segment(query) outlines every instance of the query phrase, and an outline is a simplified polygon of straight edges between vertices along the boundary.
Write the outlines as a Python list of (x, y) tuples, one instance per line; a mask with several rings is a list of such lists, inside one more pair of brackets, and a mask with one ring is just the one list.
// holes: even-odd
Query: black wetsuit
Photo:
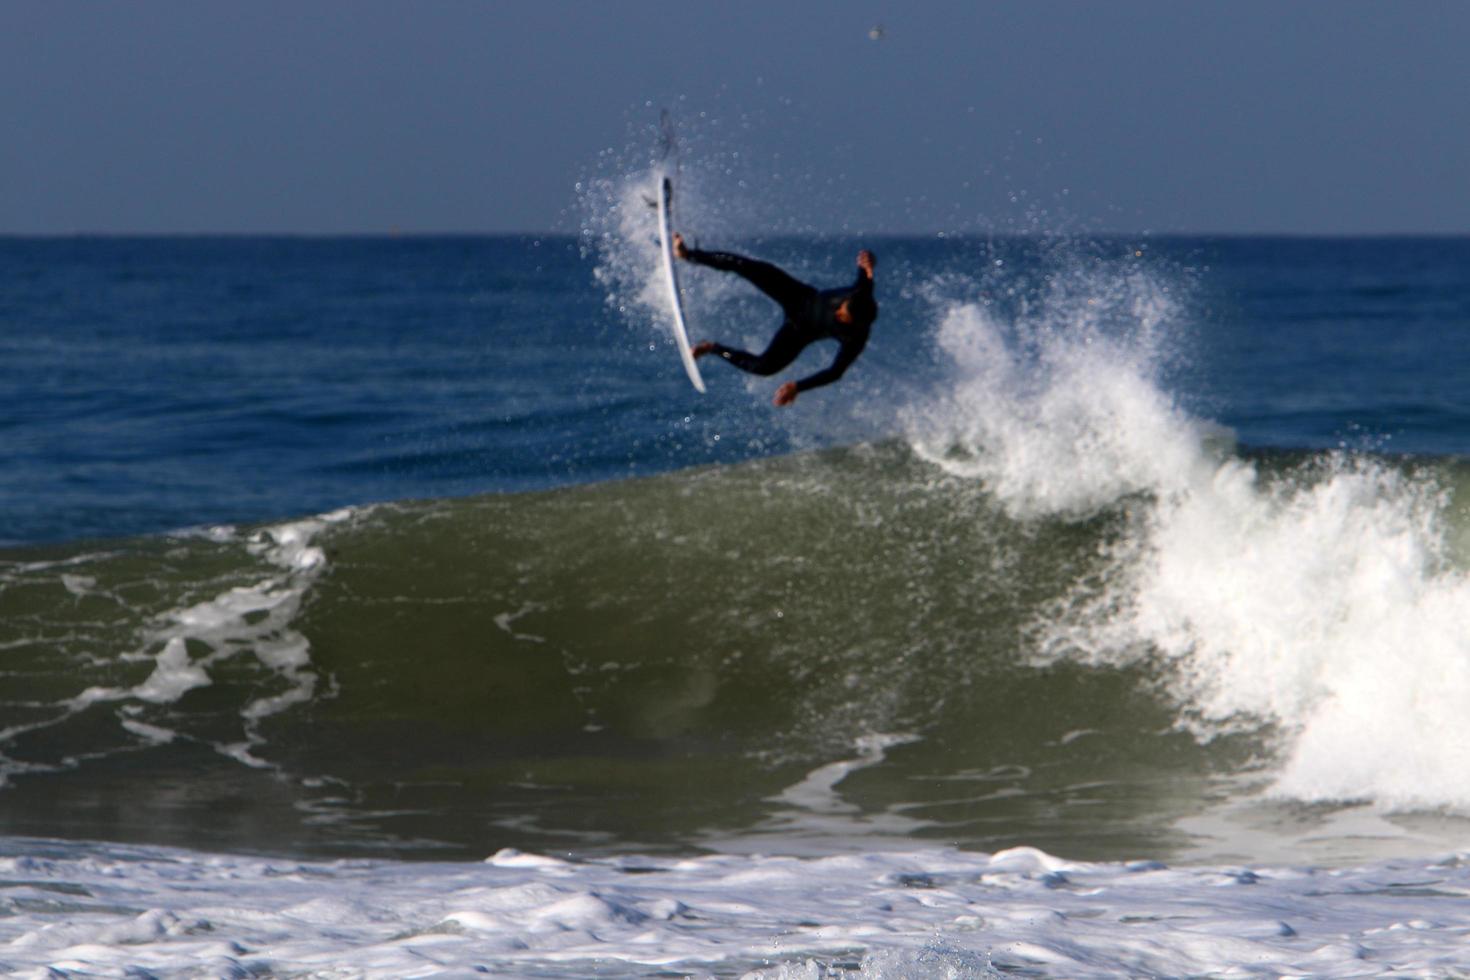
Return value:
[[(739, 369), (759, 375), (771, 375), (791, 364), (806, 346), (821, 339), (836, 339), (841, 346), (831, 366), (795, 383), (799, 393), (837, 381), (863, 350), (879, 310), (873, 296), (873, 280), (860, 271), (856, 283), (850, 287), (820, 291), (797, 280), (773, 265), (730, 253), (688, 249), (687, 258), (692, 262), (742, 276), (782, 307), (785, 319), (765, 351), (758, 355), (716, 343), (712, 351)], [(843, 323), (836, 319), (836, 310), (846, 301), (853, 322)]]

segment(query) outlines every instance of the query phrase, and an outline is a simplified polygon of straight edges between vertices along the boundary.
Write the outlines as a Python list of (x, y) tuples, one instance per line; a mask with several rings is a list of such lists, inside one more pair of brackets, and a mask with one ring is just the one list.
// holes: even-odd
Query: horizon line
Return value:
[[(1141, 238), (1280, 239), (1454, 239), (1470, 237), (1470, 229), (1459, 231), (1271, 231), (1143, 230), (1112, 230), (1037, 232), (995, 231), (904, 231), (894, 232), (862, 231), (811, 231), (766, 233), (758, 237), (779, 238), (828, 237), (832, 238), (969, 240), (982, 239)], [(0, 240), (52, 239), (274, 239), (341, 240), (479, 239), (502, 238), (579, 240), (581, 232), (553, 231), (407, 231), (388, 229), (384, 230), (323, 231), (0, 231)], [(758, 236), (731, 234), (732, 240)]]

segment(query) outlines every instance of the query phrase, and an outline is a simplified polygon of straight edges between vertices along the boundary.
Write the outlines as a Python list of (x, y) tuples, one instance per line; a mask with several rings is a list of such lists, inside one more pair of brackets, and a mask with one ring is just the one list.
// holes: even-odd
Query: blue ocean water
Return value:
[[(600, 260), (573, 237), (427, 239), (77, 238), (0, 240), (0, 421), (8, 461), (0, 474), (0, 541), (19, 543), (133, 535), (217, 522), (269, 520), (367, 502), (499, 492), (597, 482), (894, 433), (892, 385), (911, 392), (937, 383), (929, 279), (961, 278), (960, 290), (997, 305), (1034, 303), (1039, 278), (1104, 264), (1147, 269), (1180, 303), (1167, 383), (1180, 400), (1258, 449), (1373, 448), (1395, 453), (1462, 454), (1469, 426), (1470, 239), (1151, 238), (1064, 243), (1011, 239), (881, 241), (883, 315), (854, 382), (813, 395), (787, 417), (773, 415), (760, 392), (715, 368), (710, 398), (688, 391), (661, 328), (642, 310), (620, 315), (594, 273)], [(834, 283), (845, 282), (854, 242), (813, 239), (742, 243)], [(694, 315), (692, 330), (759, 341), (775, 325), (771, 312), (749, 298)]]
[[(771, 259), (821, 286), (849, 281), (858, 247), (877, 250), (880, 315), (869, 348), (841, 382), (774, 409), (775, 385), (826, 365), (820, 345), (771, 380), (704, 362), (709, 395), (692, 390), (668, 337), (649, 232), (636, 195), (576, 238), (0, 238), (0, 971), (290, 976), (331, 967), (356, 975), (816, 977), (1209, 975), (1268, 968), (1285, 976), (1462, 973), (1470, 817), (1464, 750), (1470, 736), (1470, 239), (778, 237), (699, 242)], [(775, 310), (741, 282), (693, 268), (684, 281), (693, 334), (758, 347), (776, 325)]]

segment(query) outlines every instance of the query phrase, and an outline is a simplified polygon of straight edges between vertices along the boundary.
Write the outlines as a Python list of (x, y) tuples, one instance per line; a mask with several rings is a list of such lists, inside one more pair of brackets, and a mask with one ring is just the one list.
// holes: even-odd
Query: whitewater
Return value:
[[(1464, 466), (1410, 468), (1365, 454), (1333, 450), (1273, 468), (1235, 455), (1227, 433), (1184, 412), (1158, 383), (1167, 355), (1160, 337), (1171, 306), (1153, 282), (1123, 275), (1113, 295), (1077, 301), (1078, 285), (1054, 285), (1032, 318), (997, 322), (973, 304), (949, 307), (940, 322), (937, 341), (954, 363), (953, 385), (941, 404), (917, 410), (918, 452), (942, 468), (980, 482), (1010, 511), (1025, 516), (1084, 515), (1122, 502), (1128, 529), (1112, 542), (1106, 568), (1053, 606), (1040, 630), (1035, 655), (1117, 667), (1141, 659), (1158, 663), (1164, 686), (1182, 709), (1180, 722), (1205, 739), (1243, 725), (1270, 729), (1279, 759), (1268, 793), (1301, 802), (1364, 800), (1404, 810), (1470, 806), (1463, 777), (1469, 765), (1470, 638), (1463, 630), (1470, 604), (1465, 553)], [(1108, 318), (1125, 322), (1124, 330), (1107, 330)]]
[(1117, 865), (1070, 862), (1024, 847), (990, 855), (934, 850), (810, 858), (720, 855), (676, 859), (640, 856), (580, 861), (502, 850), (481, 863), (301, 862), (145, 848), (11, 841), (26, 856), (4, 857), (6, 915), (0, 919), (0, 968), (19, 976), (424, 976), (832, 978), (972, 978), (992, 976), (1449, 976), (1464, 973), (1470, 873), (1459, 859), (1326, 870), (1232, 866), (1171, 868), (1150, 860)]

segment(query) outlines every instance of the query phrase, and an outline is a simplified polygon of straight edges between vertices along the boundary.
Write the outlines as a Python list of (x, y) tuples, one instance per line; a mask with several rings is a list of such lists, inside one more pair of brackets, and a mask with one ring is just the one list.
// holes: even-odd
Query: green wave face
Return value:
[[(0, 565), (0, 698), (4, 704), (0, 832), (163, 841), (240, 849), (289, 846), (303, 852), (478, 856), (505, 845), (535, 850), (730, 847), (805, 851), (921, 839), (987, 849), (1023, 843), (1085, 859), (1155, 854), (1187, 843), (1174, 824), (1226, 796), (1270, 755), (1281, 725), (1267, 718), (1193, 737), (1168, 666), (1144, 649), (1106, 661), (1078, 654), (1066, 637), (1109, 603), (1128, 604), (1119, 584), (1155, 504), (1142, 495), (1086, 517), (1013, 518), (976, 483), (945, 475), (894, 443), (538, 493), (390, 505), (282, 525), (7, 554)], [(1263, 474), (1297, 465), (1262, 461)]]

